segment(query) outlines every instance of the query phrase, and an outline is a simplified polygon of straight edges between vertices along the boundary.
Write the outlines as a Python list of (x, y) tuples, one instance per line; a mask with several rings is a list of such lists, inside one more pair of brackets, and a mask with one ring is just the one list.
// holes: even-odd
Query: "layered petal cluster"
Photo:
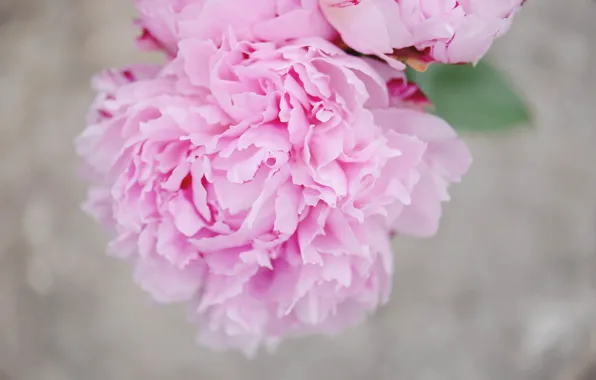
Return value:
[(353, 325), (388, 299), (391, 280), (390, 233), (432, 235), (436, 230), (449, 184), (459, 180), (471, 163), (467, 149), (445, 122), (418, 109), (416, 98), (400, 72), (379, 72), (366, 60), (348, 55), (331, 43), (319, 38), (280, 43), (239, 41), (232, 32), (220, 42), (193, 38), (180, 41), (177, 56), (163, 67), (134, 66), (101, 74), (95, 81), (99, 93), (87, 126), (76, 144), (94, 184), (86, 208), (115, 234), (110, 250), (133, 263), (136, 281), (159, 302), (190, 301), (204, 342), (217, 347), (239, 347), (250, 352), (262, 344), (273, 344), (286, 335), (336, 332)]
[(448, 63), (458, 63), (477, 62), (487, 51), (495, 39), (501, 36), (509, 29), (513, 16), (526, 0), (320, 0), (322, 11), (330, 22), (339, 32), (345, 43), (361, 53), (384, 56), (396, 53), (400, 55), (402, 49), (415, 48), (424, 55), (423, 59)]
[(143, 31), (139, 41), (140, 45), (148, 50), (161, 49), (175, 56), (178, 42), (189, 37), (205, 40), (211, 39), (217, 44), (221, 43), (222, 36), (231, 28), (240, 40), (279, 42), (299, 38), (311, 37), (332, 38), (337, 35), (320, 11), (318, 0), (146, 0), (134, 0), (139, 13), (139, 23)]

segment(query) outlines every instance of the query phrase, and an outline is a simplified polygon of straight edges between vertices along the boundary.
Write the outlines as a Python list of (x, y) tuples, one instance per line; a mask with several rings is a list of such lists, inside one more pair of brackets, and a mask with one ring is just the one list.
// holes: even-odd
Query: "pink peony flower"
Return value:
[(140, 16), (138, 23), (144, 29), (139, 39), (141, 47), (149, 49), (162, 49), (174, 55), (179, 41), (185, 38), (211, 39), (220, 45), (222, 36), (229, 28), (233, 29), (240, 40), (271, 41), (275, 42), (304, 37), (314, 37), (333, 38), (337, 35), (318, 9), (318, 0), (261, 0), (257, 1), (241, 0), (134, 0)]
[(435, 233), (448, 184), (459, 180), (470, 164), (469, 152), (450, 127), (440, 119), (409, 106), (412, 92), (389, 91), (386, 83), (400, 78), (401, 72), (379, 74), (366, 60), (350, 56), (324, 39), (309, 39), (286, 44), (238, 42), (231, 36), (218, 45), (212, 41), (189, 39), (180, 42), (178, 56), (163, 68), (139, 66), (103, 73), (94, 83), (100, 92), (92, 110), (88, 126), (77, 141), (77, 148), (94, 183), (86, 208), (114, 232), (111, 251), (133, 263), (136, 281), (159, 302), (190, 301), (204, 342), (215, 347), (239, 347), (250, 353), (263, 344), (274, 344), (286, 335), (338, 332), (357, 323), (387, 300), (390, 291), (392, 260), (389, 236), (391, 232), (427, 235)]
[[(434, 60), (446, 63), (457, 63), (476, 62), (487, 52), (493, 41), (507, 31), (514, 15), (526, 0), (344, 0), (321, 0), (321, 7), (329, 22), (338, 30), (346, 44), (361, 53), (385, 56), (395, 53), (402, 55), (399, 50), (414, 47), (424, 54), (421, 60)], [(404, 52), (407, 58), (408, 52)]]

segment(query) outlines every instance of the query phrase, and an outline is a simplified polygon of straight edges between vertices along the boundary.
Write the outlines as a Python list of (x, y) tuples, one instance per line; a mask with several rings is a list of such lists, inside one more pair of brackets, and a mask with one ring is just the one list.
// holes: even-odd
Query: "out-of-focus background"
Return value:
[(0, 380), (178, 380), (277, 379), (530, 380), (593, 380), (596, 375), (580, 375), (596, 358), (596, 25), (596, 3), (592, 0), (531, 0), (517, 18), (512, 31), (494, 47), (491, 58), (506, 71), (532, 108), (536, 126), (504, 134), (466, 137), (475, 157), (475, 165), (463, 183), (455, 187), (439, 236), (430, 240), (400, 240), (395, 243), (397, 253), (395, 285), (391, 303), (365, 324), (336, 338), (320, 337), (286, 341), (274, 355), (265, 354), (251, 361), (236, 353), (216, 354), (194, 344), (194, 327), (187, 323), (185, 307), (157, 307), (133, 284), (127, 265), (104, 255), (106, 240), (102, 230), (79, 210), (85, 185), (77, 179), (72, 140), (84, 127), (83, 115), (93, 95), (88, 86), (89, 77), (99, 69), (147, 59), (133, 48), (133, 12), (127, 0), (0, 0)]

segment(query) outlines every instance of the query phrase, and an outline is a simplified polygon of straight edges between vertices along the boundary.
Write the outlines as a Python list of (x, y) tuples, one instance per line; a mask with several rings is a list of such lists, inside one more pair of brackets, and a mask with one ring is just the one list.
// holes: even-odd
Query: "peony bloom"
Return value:
[(185, 38), (211, 39), (220, 45), (222, 36), (229, 28), (233, 29), (239, 39), (257, 41), (281, 41), (305, 37), (333, 38), (336, 34), (319, 10), (317, 0), (261, 0), (257, 1), (243, 0), (134, 0), (140, 16), (138, 22), (143, 31), (139, 39), (140, 46), (149, 49), (162, 49), (175, 56), (178, 42)]
[(329, 42), (317, 38), (285, 44), (238, 42), (231, 36), (218, 43), (190, 38), (180, 42), (178, 56), (162, 68), (139, 66), (101, 74), (95, 82), (99, 93), (86, 129), (78, 139), (77, 148), (94, 183), (86, 208), (114, 233), (110, 251), (132, 262), (136, 281), (159, 302), (190, 301), (204, 343), (221, 348), (238, 347), (250, 353), (263, 344), (274, 344), (286, 335), (337, 332), (356, 323), (387, 300), (390, 291), (392, 260), (389, 237), (392, 232), (429, 235), (435, 232), (448, 185), (460, 179), (471, 163), (467, 149), (445, 122), (412, 106), (412, 91), (390, 91), (403, 78), (399, 72), (378, 73), (368, 61), (348, 55)]
[(514, 15), (526, 0), (343, 0), (321, 0), (321, 7), (329, 22), (338, 30), (346, 44), (361, 53), (385, 56), (395, 54), (406, 59), (411, 58), (411, 51), (399, 51), (413, 47), (420, 53), (416, 59), (424, 61), (437, 61), (445, 63), (459, 63), (476, 62), (487, 52), (493, 41), (507, 31)]

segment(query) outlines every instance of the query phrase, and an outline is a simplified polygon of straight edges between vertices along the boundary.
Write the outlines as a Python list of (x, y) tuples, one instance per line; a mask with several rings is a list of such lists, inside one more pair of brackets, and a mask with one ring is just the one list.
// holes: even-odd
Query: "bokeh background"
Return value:
[(264, 354), (251, 361), (236, 353), (213, 353), (194, 344), (194, 327), (187, 324), (185, 307), (156, 307), (133, 283), (126, 264), (104, 256), (105, 234), (78, 209), (84, 194), (84, 184), (77, 179), (72, 140), (83, 128), (84, 113), (93, 96), (87, 82), (98, 69), (148, 59), (133, 48), (132, 7), (125, 0), (0, 0), (0, 380), (212, 380), (321, 379), (366, 380), (594, 380), (596, 375), (581, 374), (596, 357), (596, 22), (596, 3), (592, 0), (529, 0), (510, 33), (496, 44), (490, 58), (502, 68), (527, 100), (534, 115), (534, 126), (504, 134), (466, 135), (476, 162), (463, 183), (453, 188), (453, 200), (447, 207), (440, 235), (430, 240), (396, 240), (397, 255), (394, 293), (390, 304), (361, 326), (335, 338), (319, 337), (286, 341), (274, 355)]

